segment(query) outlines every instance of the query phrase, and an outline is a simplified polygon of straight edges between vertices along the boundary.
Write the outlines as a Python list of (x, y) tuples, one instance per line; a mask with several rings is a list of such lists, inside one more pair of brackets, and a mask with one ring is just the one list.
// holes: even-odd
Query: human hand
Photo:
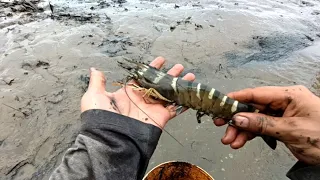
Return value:
[[(281, 141), (286, 145), (296, 158), (308, 164), (320, 164), (320, 98), (316, 96), (305, 87), (303, 86), (292, 86), (288, 87), (260, 87), (251, 89), (247, 89), (228, 94), (228, 96), (244, 103), (252, 103), (257, 108), (262, 111), (268, 109), (277, 110), (281, 110), (284, 112), (282, 117), (275, 117), (269, 116), (259, 113), (238, 113), (233, 118), (233, 123), (235, 127), (229, 126), (226, 131), (225, 135), (222, 139), (223, 144), (230, 144), (233, 149), (242, 147), (247, 141), (255, 137), (255, 134), (266, 135), (274, 137)], [(226, 123), (222, 120), (218, 119), (213, 122), (218, 126), (224, 125)]]
[[(109, 111), (121, 114), (136, 119), (145, 123), (151, 124), (156, 126), (162, 129), (166, 124), (169, 120), (176, 116), (176, 112), (173, 105), (165, 107), (160, 101), (156, 101), (150, 98), (143, 97), (144, 92), (135, 91), (128, 85), (120, 89), (115, 92), (108, 92), (105, 90), (106, 82), (105, 76), (102, 72), (98, 71), (91, 67), (90, 79), (89, 86), (87, 92), (83, 96), (81, 100), (81, 112), (92, 109), (100, 109)], [(181, 64), (177, 64), (169, 70), (168, 73), (173, 76), (179, 76), (182, 72), (184, 68)], [(150, 65), (156, 68), (160, 69), (166, 61), (161, 57), (159, 57), (152, 61)], [(194, 74), (188, 73), (182, 78), (186, 80), (193, 81), (195, 78)], [(152, 101), (152, 103), (148, 103), (148, 101)]]

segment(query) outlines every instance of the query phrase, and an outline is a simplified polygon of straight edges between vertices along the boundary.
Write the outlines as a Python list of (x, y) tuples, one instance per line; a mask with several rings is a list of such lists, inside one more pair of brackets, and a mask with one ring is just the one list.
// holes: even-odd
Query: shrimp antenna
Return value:
[[(124, 83), (124, 89), (127, 96), (132, 103), (147, 116), (155, 123), (160, 127), (162, 127), (152, 118), (143, 110), (133, 101), (127, 92), (126, 86), (127, 88), (127, 83), (129, 80), (129, 78), (127, 78)], [(180, 142), (172, 135), (166, 130), (165, 131), (164, 126), (162, 130), (164, 131), (171, 137), (180, 145), (183, 147), (185, 146)]]

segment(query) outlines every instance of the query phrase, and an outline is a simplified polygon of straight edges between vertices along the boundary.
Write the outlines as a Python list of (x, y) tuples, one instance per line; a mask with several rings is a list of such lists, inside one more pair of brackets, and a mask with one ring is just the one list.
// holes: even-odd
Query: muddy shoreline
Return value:
[[(187, 70), (183, 73), (194, 72), (198, 80), (211, 85), (225, 93), (243, 88), (267, 85), (290, 85), (303, 84), (320, 96), (320, 12), (320, 2), (315, 0), (303, 1), (266, 1), (257, 3), (245, 0), (212, 2), (204, 1), (185, 1), (157, 0), (153, 1), (137, 0), (83, 1), (79, 0), (71, 1), (56, 0), (48, 1), (29, 0), (23, 1), (1, 0), (0, 5), (0, 112), (0, 179), (46, 179), (61, 160), (65, 150), (72, 145), (81, 125), (80, 114), (80, 99), (87, 87), (89, 67), (95, 67), (103, 71), (107, 77), (107, 90), (115, 90), (111, 83), (125, 76), (125, 72), (119, 69), (115, 62), (124, 56), (134, 59), (147, 62), (160, 55), (167, 59), (166, 69), (176, 63), (182, 63)], [(272, 151), (259, 139), (249, 142), (244, 149), (236, 151), (224, 146), (219, 142), (225, 129), (214, 127), (209, 117), (200, 126), (195, 119), (195, 112), (190, 110), (169, 123), (167, 130), (185, 146), (182, 147), (164, 132), (161, 138), (158, 147), (150, 162), (149, 169), (165, 161), (174, 160), (188, 161), (201, 167), (217, 179), (285, 179), (285, 172), (295, 163), (295, 159), (281, 144), (276, 151)]]

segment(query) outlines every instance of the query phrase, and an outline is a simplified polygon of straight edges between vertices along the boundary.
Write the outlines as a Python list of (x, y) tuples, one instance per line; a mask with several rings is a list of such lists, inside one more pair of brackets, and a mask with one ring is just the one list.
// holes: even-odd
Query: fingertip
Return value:
[(242, 148), (246, 143), (248, 140), (248, 134), (245, 132), (240, 132), (236, 138), (230, 145), (231, 148), (236, 149)]
[(164, 62), (165, 60), (165, 58), (161, 56), (157, 56), (159, 57), (155, 58), (156, 61), (160, 61)]
[(94, 72), (97, 71), (96, 68), (92, 67), (90, 68), (90, 72)]
[(237, 149), (241, 148), (245, 145), (246, 141), (242, 142), (234, 142), (230, 144), (230, 147), (233, 149)]
[(184, 66), (181, 64), (175, 64), (174, 68), (175, 67), (177, 69), (184, 69)]
[(233, 145), (235, 144), (230, 144), (230, 146), (231, 148), (236, 150), (237, 149), (242, 148), (244, 145), (245, 144), (241, 145), (237, 145), (239, 144)]
[(193, 73), (187, 73), (182, 79), (189, 81), (194, 81), (196, 77), (195, 76)]
[(224, 135), (221, 139), (221, 142), (225, 145), (229, 145), (230, 143), (228, 140), (228, 135), (226, 131)]
[(100, 77), (104, 79), (105, 79), (105, 76), (103, 72), (99, 71), (98, 70), (94, 68), (90, 68), (90, 80), (92, 76), (92, 78), (95, 78)]
[(227, 94), (228, 97), (234, 99), (234, 94), (237, 92), (231, 92)]
[(237, 138), (238, 130), (235, 128), (231, 126), (228, 126), (226, 130), (225, 135), (221, 140), (222, 143), (226, 145), (226, 144), (230, 144), (231, 143)]
[(228, 145), (230, 143), (226, 143), (228, 142), (223, 138), (222, 137), (221, 141), (224, 145)]
[(218, 118), (216, 119), (213, 120), (213, 121), (216, 126), (222, 126), (226, 124), (227, 123), (224, 119)]
[(104, 75), (101, 71), (99, 71), (92, 67), (91, 69), (90, 67), (90, 77), (89, 86), (88, 90), (103, 91), (105, 91), (106, 79)]
[(150, 66), (154, 67), (155, 68), (160, 69), (164, 64), (165, 63), (165, 59), (164, 58), (160, 56), (160, 57), (155, 58), (150, 64)]
[(176, 64), (166, 73), (172, 76), (176, 76), (175, 77), (180, 75), (182, 72), (184, 68), (182, 64)]
[(181, 72), (179, 74), (184, 70), (184, 66), (181, 64), (176, 64), (170, 69), (176, 70), (174, 71)]

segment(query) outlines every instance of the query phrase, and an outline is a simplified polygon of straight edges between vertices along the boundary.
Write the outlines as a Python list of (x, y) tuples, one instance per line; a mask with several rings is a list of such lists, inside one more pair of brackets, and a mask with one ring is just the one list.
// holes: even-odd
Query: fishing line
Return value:
[[(211, 161), (213, 160), (208, 159), (205, 157), (200, 156), (196, 151), (191, 148), (187, 148), (179, 141), (170, 133), (166, 130), (165, 131), (164, 126), (162, 130), (165, 132), (172, 138), (182, 147), (188, 150), (192, 150), (190, 151), (197, 157), (207, 161), (213, 164), (215, 164)], [(124, 84), (124, 89), (127, 96), (132, 103), (147, 116), (155, 123), (160, 127), (162, 127), (152, 118), (143, 110), (132, 100), (128, 93), (126, 87), (127, 89), (127, 83), (129, 79), (128, 78)]]
[[(162, 127), (152, 118), (143, 110), (132, 100), (128, 93), (126, 87), (127, 89), (127, 86), (128, 78), (124, 84), (124, 89), (127, 96), (132, 103), (147, 116), (155, 123), (160, 127)], [(180, 142), (172, 135), (166, 130), (164, 128), (164, 126), (162, 130), (164, 131), (177, 142), (183, 147), (185, 146)]]

